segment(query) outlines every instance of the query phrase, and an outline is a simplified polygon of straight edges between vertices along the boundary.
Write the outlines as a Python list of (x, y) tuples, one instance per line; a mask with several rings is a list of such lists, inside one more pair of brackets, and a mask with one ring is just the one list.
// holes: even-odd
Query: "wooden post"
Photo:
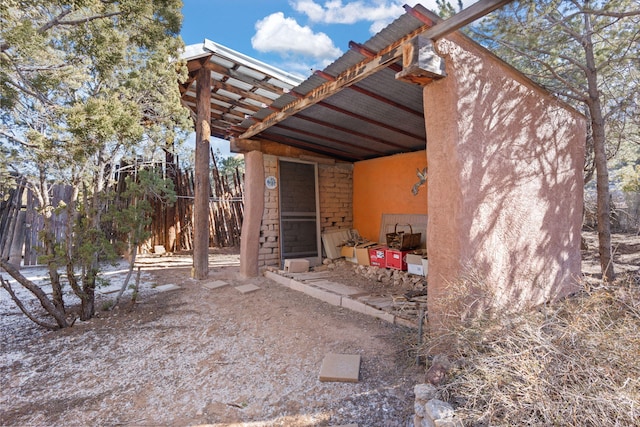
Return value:
[(197, 103), (196, 130), (194, 200), (193, 253), (192, 277), (199, 280), (207, 278), (208, 274), (209, 223), (209, 203), (210, 183), (209, 179), (210, 121), (210, 111), (211, 83), (210, 72), (206, 67), (202, 67), (198, 72), (196, 94)]
[[(176, 226), (179, 220), (177, 219), (178, 205), (178, 200), (172, 205), (166, 205), (165, 209), (166, 211), (164, 230), (164, 244), (167, 251), (172, 252), (176, 252), (180, 243), (176, 242), (177, 236)], [(177, 195), (181, 195), (178, 183), (177, 170), (177, 163), (173, 151), (173, 141), (168, 141), (165, 156), (165, 161), (166, 175), (167, 179), (171, 180)]]
[(245, 191), (244, 195), (245, 203), (244, 207), (245, 209), (241, 232), (240, 253), (240, 274), (244, 277), (256, 277), (259, 273), (260, 230), (264, 208), (264, 192), (265, 185), (263, 152), (257, 151), (252, 151), (244, 154), (245, 162)]

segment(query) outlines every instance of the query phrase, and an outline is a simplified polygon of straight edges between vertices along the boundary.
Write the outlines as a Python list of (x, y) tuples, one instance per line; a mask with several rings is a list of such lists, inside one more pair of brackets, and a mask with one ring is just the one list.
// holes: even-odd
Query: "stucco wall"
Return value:
[[(428, 243), (430, 262), (428, 281), (428, 311), (431, 326), (437, 328), (448, 314), (458, 318), (463, 313), (493, 307), (499, 309), (519, 309), (530, 304), (539, 304), (574, 291), (580, 271), (580, 232), (582, 212), (582, 167), (584, 156), (585, 126), (583, 116), (566, 108), (547, 93), (483, 50), (462, 37), (454, 34), (437, 42), (437, 49), (445, 59), (447, 77), (426, 86), (424, 90), (424, 103), (429, 163), (429, 195)], [(456, 308), (451, 299), (458, 293), (468, 296), (462, 306)], [(472, 289), (464, 289), (463, 283), (473, 283)]]
[[(349, 163), (329, 163), (318, 163), (319, 208), (321, 232), (342, 229), (353, 229), (353, 165)], [(264, 194), (264, 207), (260, 229), (259, 246), (260, 244), (258, 266), (277, 266), (280, 262), (280, 246), (279, 235), (280, 231), (279, 202), (278, 188), (270, 190), (265, 187)], [(269, 176), (278, 177), (278, 156), (264, 154), (264, 179)], [(286, 160), (295, 160), (295, 157), (286, 157)]]
[(417, 170), (422, 171), (427, 165), (426, 151), (421, 151), (402, 154), (358, 162), (354, 164), (353, 179), (353, 201), (354, 227), (363, 237), (376, 242), (379, 238), (381, 217), (383, 213), (394, 214), (427, 214), (427, 184), (420, 187), (417, 196), (412, 194), (411, 189), (418, 181)]

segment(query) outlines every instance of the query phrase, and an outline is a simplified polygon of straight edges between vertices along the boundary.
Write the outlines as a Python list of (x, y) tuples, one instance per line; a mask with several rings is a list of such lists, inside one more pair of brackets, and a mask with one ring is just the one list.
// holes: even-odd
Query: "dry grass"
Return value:
[(440, 398), (453, 403), (459, 416), (467, 426), (623, 426), (640, 425), (640, 272), (622, 275), (612, 286), (586, 287), (580, 294), (553, 305), (522, 315), (506, 317), (486, 317), (466, 322), (464, 326), (452, 333), (456, 343), (456, 354), (451, 355), (456, 361), (447, 383), (441, 387)]

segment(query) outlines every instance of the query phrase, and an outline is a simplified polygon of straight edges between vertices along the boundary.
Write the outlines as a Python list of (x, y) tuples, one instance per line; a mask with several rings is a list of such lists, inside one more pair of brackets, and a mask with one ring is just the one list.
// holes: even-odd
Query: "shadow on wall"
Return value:
[(466, 303), (470, 314), (485, 311), (489, 305), (501, 310), (518, 309), (548, 301), (576, 290), (576, 276), (580, 270), (580, 232), (582, 212), (582, 175), (584, 124), (580, 115), (564, 108), (559, 102), (489, 54), (481, 54), (482, 50), (461, 37), (455, 44), (445, 39), (438, 42), (441, 53), (447, 56), (447, 78), (442, 81), (457, 97), (457, 138), (436, 134), (437, 138), (429, 139), (429, 144), (447, 146), (434, 149), (454, 152), (446, 164), (430, 161), (430, 192), (442, 179), (457, 183), (458, 187), (452, 197), (457, 198), (451, 205), (454, 221), (445, 222), (451, 230), (438, 230), (437, 224), (430, 228), (431, 233), (453, 233), (460, 241), (457, 260), (450, 258), (443, 261), (458, 274), (442, 276), (453, 282), (464, 276), (485, 282), (473, 284), (492, 294)]

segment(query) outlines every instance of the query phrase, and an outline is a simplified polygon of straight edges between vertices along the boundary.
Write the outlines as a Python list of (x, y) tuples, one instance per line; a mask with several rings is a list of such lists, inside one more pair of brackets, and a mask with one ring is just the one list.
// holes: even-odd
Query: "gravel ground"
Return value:
[[(126, 304), (112, 311), (100, 311), (97, 317), (66, 330), (47, 332), (33, 325), (0, 293), (0, 425), (116, 425), (139, 426), (173, 425), (256, 426), (324, 426), (356, 423), (360, 426), (408, 426), (413, 416), (413, 386), (423, 380), (424, 368), (415, 365), (409, 349), (416, 340), (416, 332), (318, 301), (262, 278), (243, 280), (238, 277), (237, 255), (212, 255), (209, 281), (224, 280), (232, 286), (211, 290), (189, 277), (188, 260), (181, 264), (178, 257), (165, 264), (151, 258), (141, 259), (145, 272), (142, 277), (140, 297), (135, 305)], [(360, 354), (362, 359), (359, 383), (320, 382), (318, 378), (322, 360), (327, 353)], [(260, 290), (246, 295), (232, 287), (250, 283), (259, 286)], [(177, 284), (181, 289), (159, 293), (158, 285)], [(113, 297), (107, 293), (101, 300)]]

